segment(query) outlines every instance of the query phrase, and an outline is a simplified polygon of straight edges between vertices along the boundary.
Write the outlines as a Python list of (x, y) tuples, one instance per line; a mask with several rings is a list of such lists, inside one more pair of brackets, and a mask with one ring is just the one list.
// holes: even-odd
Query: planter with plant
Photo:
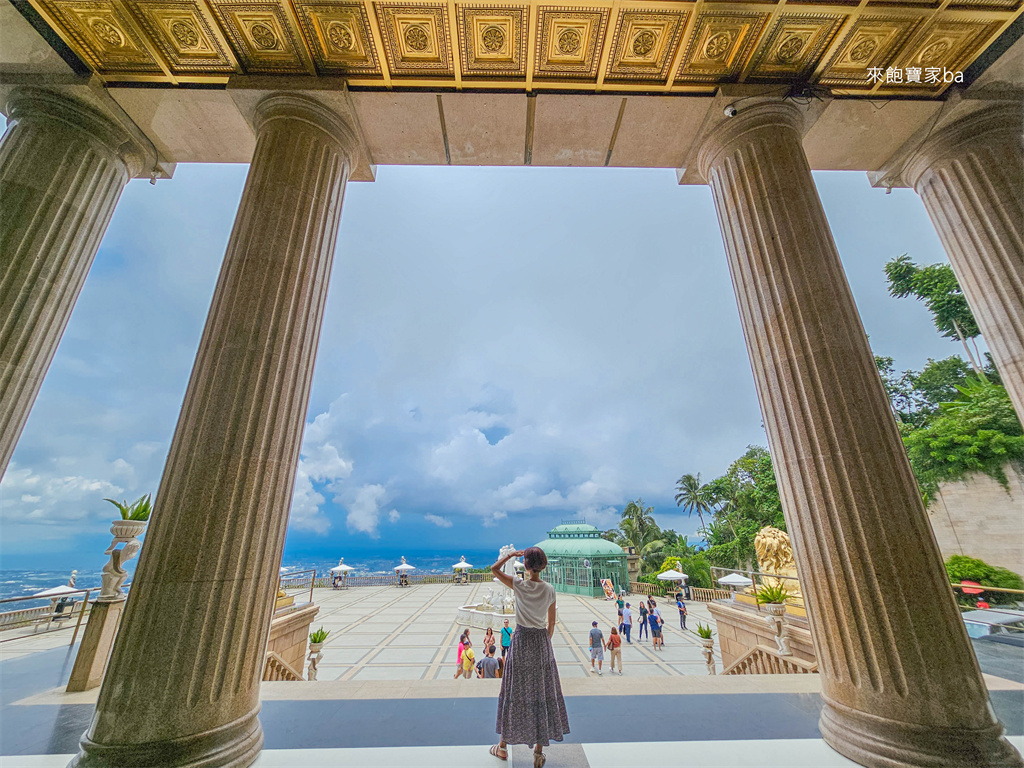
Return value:
[(113, 537), (111, 543), (103, 554), (111, 556), (102, 569), (101, 591), (97, 601), (103, 603), (112, 603), (124, 600), (125, 596), (121, 588), (128, 576), (124, 563), (138, 555), (142, 545), (138, 538), (145, 530), (152, 510), (151, 495), (144, 495), (131, 504), (126, 501), (120, 502), (110, 499), (104, 499), (117, 507), (121, 518), (113, 521), (109, 530)]
[(763, 584), (755, 593), (757, 603), (764, 606), (766, 611), (773, 616), (781, 616), (785, 611), (785, 606), (789, 593), (785, 586), (780, 583), (773, 584)]
[(710, 625), (706, 625), (698, 623), (696, 629), (696, 633), (700, 638), (702, 646), (702, 650), (709, 676), (716, 674), (713, 646), (713, 633)]
[(310, 634), (310, 653), (319, 653), (330, 632), (322, 627)]

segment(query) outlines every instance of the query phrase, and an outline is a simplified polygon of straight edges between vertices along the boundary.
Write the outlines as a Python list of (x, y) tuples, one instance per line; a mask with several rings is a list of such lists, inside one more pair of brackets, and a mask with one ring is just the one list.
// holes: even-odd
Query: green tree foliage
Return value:
[(696, 476), (688, 474), (681, 477), (677, 482), (676, 488), (677, 492), (675, 498), (677, 505), (686, 511), (690, 517), (695, 511), (699, 517), (702, 531), (706, 531), (704, 515), (710, 513), (718, 500), (716, 489), (710, 484), (701, 484), (700, 472)]
[[(1004, 567), (992, 566), (979, 559), (955, 554), (946, 560), (945, 567), (951, 583), (958, 584), (966, 580), (975, 582), (983, 586), (1005, 589), (1024, 589), (1024, 578)], [(983, 592), (977, 595), (968, 595), (957, 590), (957, 599), (964, 607), (972, 607), (980, 600), (985, 600), (991, 603), (999, 604), (1016, 603), (1020, 596), (1001, 592)]]
[[(894, 412), (899, 422), (916, 427), (924, 426), (938, 413), (940, 404), (957, 398), (960, 394), (957, 388), (974, 379), (971, 367), (956, 355), (940, 360), (930, 359), (921, 371), (908, 370), (901, 373), (895, 371), (893, 357), (875, 356), (875, 361)], [(984, 371), (988, 380), (998, 383), (999, 378), (989, 356)]]
[(993, 382), (970, 379), (966, 384), (957, 386), (959, 396), (953, 401), (940, 404), (939, 413), (920, 429), (905, 429), (903, 438), (913, 470), (926, 501), (934, 494), (940, 482), (956, 480), (974, 472), (983, 472), (1008, 487), (1003, 467), (1008, 462), (1024, 463), (1024, 431), (1004, 387)]
[(650, 583), (656, 583), (658, 574), (676, 568), (677, 562), (688, 578), (688, 584), (695, 587), (714, 588), (710, 569), (711, 564), (706, 556), (702, 552), (686, 556), (680, 556), (672, 555), (664, 558), (660, 566), (650, 574)]
[(889, 283), (889, 294), (899, 299), (912, 296), (924, 302), (932, 314), (935, 325), (942, 336), (961, 340), (973, 368), (980, 378), (985, 376), (979, 364), (976, 344), (973, 354), (967, 339), (974, 339), (980, 335), (980, 330), (952, 269), (948, 264), (936, 264), (921, 267), (913, 262), (906, 253), (887, 262), (884, 269)]

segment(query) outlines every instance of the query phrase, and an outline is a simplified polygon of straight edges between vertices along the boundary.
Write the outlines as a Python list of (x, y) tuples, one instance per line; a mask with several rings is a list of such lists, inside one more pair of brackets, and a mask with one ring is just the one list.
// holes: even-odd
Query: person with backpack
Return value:
[(686, 622), (687, 610), (685, 602), (681, 599), (681, 595), (677, 602), (677, 607), (679, 614), (681, 629), (686, 630)]
[(501, 632), (501, 657), (504, 659), (511, 645), (513, 635), (513, 631), (510, 627), (508, 619), (505, 619)]

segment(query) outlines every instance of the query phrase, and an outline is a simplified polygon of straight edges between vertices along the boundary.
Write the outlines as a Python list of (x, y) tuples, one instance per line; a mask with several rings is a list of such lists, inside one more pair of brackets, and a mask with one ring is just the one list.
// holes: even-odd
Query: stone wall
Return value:
[(991, 565), (1001, 566), (1024, 575), (1024, 475), (1012, 464), (1003, 468), (1009, 481), (1009, 492), (995, 480), (979, 472), (961, 481), (941, 484), (937, 496), (928, 508), (929, 518), (944, 559), (954, 555), (965, 555), (980, 559)]
[(271, 623), (271, 627), (267, 650), (275, 652), (297, 672), (303, 673), (308, 646), (308, 637), (311, 625), (320, 608), (314, 603), (292, 605), (276, 611)]
[[(751, 649), (760, 645), (775, 649), (774, 630), (767, 622), (765, 613), (758, 611), (756, 607), (741, 603), (721, 601), (715, 601), (707, 604), (710, 612), (716, 623), (717, 640), (722, 660), (721, 673)], [(810, 662), (817, 661), (806, 618), (787, 615), (785, 619), (787, 634), (790, 640), (790, 648), (795, 658)]]

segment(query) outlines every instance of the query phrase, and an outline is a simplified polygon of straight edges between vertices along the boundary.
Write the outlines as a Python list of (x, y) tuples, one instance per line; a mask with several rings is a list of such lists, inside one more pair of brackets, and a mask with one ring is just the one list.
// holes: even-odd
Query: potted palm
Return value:
[(310, 654), (318, 654), (321, 650), (330, 632), (322, 627), (310, 634)]
[(716, 673), (713, 653), (713, 634), (711, 626), (698, 623), (696, 629), (696, 633), (701, 640), (702, 648), (702, 653), (705, 659), (707, 669), (710, 676)]
[(104, 499), (116, 507), (120, 514), (120, 519), (113, 521), (110, 533), (118, 538), (127, 539), (138, 537), (145, 529), (152, 511), (151, 497), (148, 493), (130, 504), (126, 501), (119, 502), (112, 499)]

